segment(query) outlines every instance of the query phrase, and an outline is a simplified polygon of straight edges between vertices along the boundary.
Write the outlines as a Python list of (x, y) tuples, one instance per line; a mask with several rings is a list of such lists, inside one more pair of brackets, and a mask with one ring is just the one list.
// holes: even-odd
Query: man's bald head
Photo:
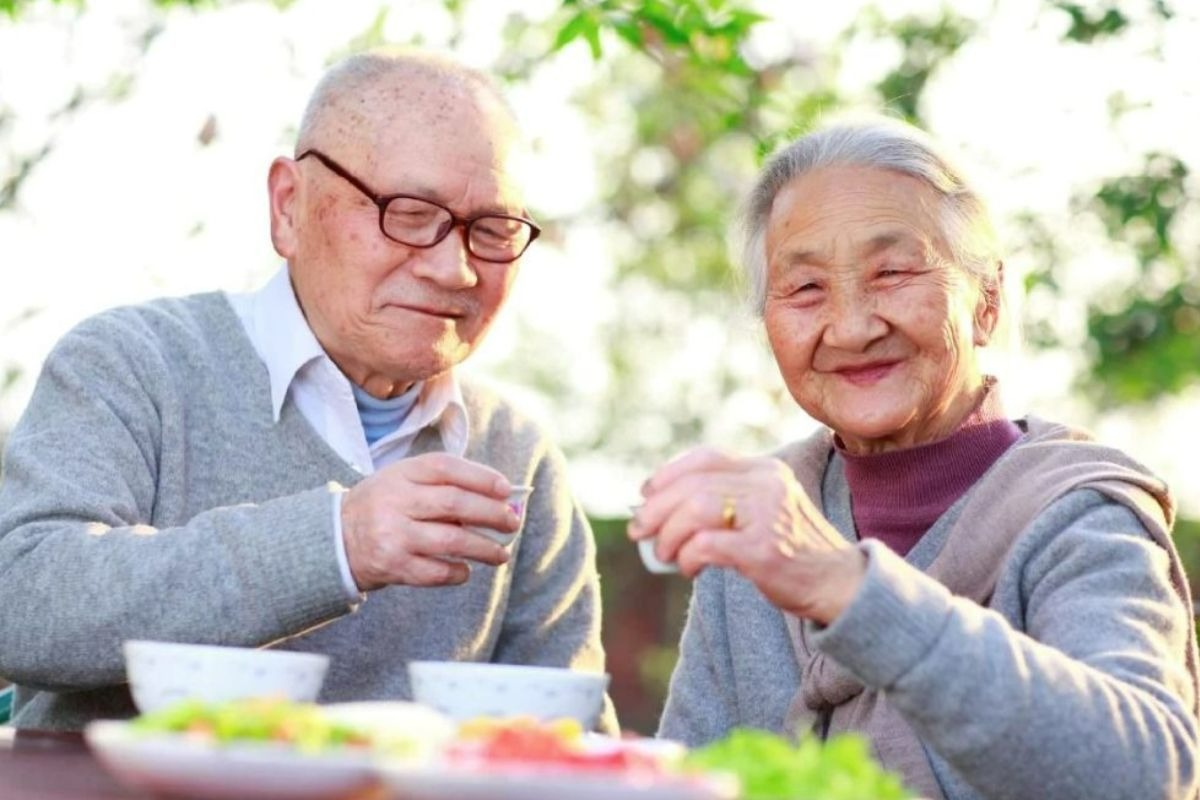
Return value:
[(297, 141), (297, 154), (311, 147), (328, 147), (332, 143), (373, 141), (386, 129), (404, 119), (420, 117), (434, 135), (440, 126), (454, 125), (463, 109), (474, 109), (495, 123), (501, 120), (514, 132), (516, 128), (511, 109), (493, 80), (486, 74), (441, 57), (414, 51), (373, 51), (353, 55), (334, 65), (317, 85), (304, 112)]

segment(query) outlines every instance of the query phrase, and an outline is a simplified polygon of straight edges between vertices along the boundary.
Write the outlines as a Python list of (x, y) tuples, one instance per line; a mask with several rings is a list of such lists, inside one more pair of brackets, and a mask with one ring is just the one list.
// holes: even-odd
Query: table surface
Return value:
[[(23, 730), (14, 732), (11, 727), (0, 727), (0, 795), (6, 800), (149, 800), (153, 795), (124, 788), (111, 777), (94, 757), (79, 733), (55, 733)], [(379, 800), (385, 795), (381, 790), (370, 790), (341, 800)]]
[(9, 727), (0, 732), (0, 790), (6, 800), (100, 800), (142, 798), (146, 795), (126, 790), (107, 774), (93, 756), (78, 733), (15, 732)]

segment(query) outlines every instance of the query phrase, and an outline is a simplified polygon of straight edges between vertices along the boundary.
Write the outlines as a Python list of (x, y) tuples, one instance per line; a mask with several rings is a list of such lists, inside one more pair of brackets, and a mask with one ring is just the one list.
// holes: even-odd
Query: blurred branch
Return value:
[(876, 82), (876, 89), (886, 107), (895, 109), (908, 121), (920, 124), (919, 103), (925, 87), (936, 69), (962, 47), (978, 29), (975, 23), (947, 8), (931, 20), (914, 14), (889, 22), (877, 8), (870, 8), (858, 24), (878, 38), (894, 39), (902, 48), (903, 54), (900, 63)]
[(37, 152), (31, 155), (16, 157), (14, 167), (9, 175), (5, 177), (3, 184), (0, 184), (0, 211), (6, 211), (15, 206), (18, 193), (37, 165), (48, 156), (52, 150), (52, 146), (49, 142), (44, 144)]

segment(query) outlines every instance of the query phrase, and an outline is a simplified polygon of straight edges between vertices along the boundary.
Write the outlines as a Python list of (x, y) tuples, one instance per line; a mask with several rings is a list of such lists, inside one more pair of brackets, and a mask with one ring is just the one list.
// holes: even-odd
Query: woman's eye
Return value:
[(795, 301), (805, 305), (813, 304), (819, 302), (821, 296), (822, 288), (820, 284), (816, 282), (808, 282), (804, 283), (800, 283), (791, 288), (787, 295)]
[(786, 301), (801, 302), (806, 304), (814, 302), (820, 298), (826, 286), (821, 279), (798, 275), (790, 275), (783, 278), (769, 288), (769, 295), (777, 300)]

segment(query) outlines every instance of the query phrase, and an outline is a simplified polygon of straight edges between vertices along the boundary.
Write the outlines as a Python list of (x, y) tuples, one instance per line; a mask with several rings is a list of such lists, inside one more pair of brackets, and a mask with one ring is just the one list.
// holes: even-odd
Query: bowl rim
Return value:
[(489, 662), (420, 660), (408, 661), (408, 670), (413, 678), (417, 672), (423, 672), (428, 675), (435, 670), (457, 673), (459, 677), (465, 674), (485, 672), (497, 677), (504, 676), (510, 678), (523, 676), (540, 680), (552, 680), (593, 683), (600, 682), (606, 685), (611, 681), (611, 675), (606, 672), (597, 672), (572, 669), (568, 667), (556, 667), (544, 665), (529, 665)]
[(129, 639), (122, 642), (122, 651), (128, 661), (134, 651), (148, 652), (154, 650), (167, 652), (177, 655), (186, 653), (227, 657), (233, 656), (280, 661), (306, 661), (328, 665), (330, 658), (327, 654), (310, 652), (248, 647), (141, 639)]

